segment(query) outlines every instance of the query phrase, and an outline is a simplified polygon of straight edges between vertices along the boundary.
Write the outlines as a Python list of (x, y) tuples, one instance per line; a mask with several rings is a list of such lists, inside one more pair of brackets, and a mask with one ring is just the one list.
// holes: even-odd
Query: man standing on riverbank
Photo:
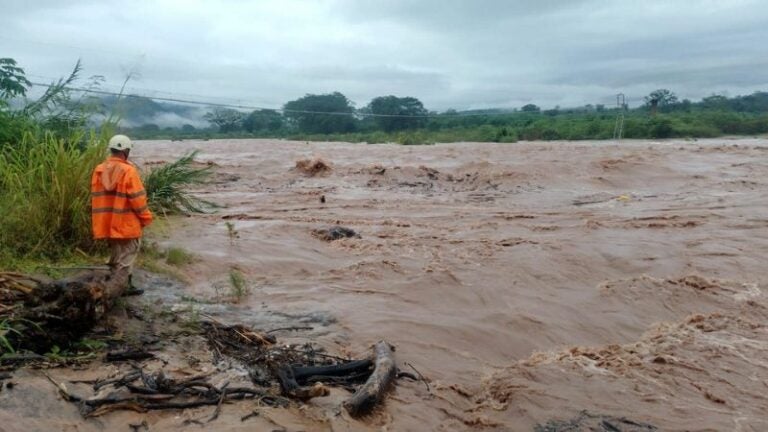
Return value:
[(111, 153), (107, 160), (96, 167), (92, 176), (91, 185), (93, 234), (95, 239), (107, 239), (111, 251), (109, 266), (118, 277), (127, 277), (130, 290), (131, 288), (131, 274), (133, 265), (138, 255), (143, 228), (149, 225), (153, 218), (147, 206), (147, 195), (137, 169), (128, 159), (132, 146), (131, 140), (126, 135), (115, 135), (110, 139), (108, 147)]

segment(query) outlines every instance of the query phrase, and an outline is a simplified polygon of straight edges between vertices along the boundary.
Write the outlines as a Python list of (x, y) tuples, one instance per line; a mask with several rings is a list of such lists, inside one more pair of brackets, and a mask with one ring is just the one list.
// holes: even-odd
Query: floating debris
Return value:
[(313, 230), (313, 235), (323, 240), (327, 241), (331, 241), (338, 240), (344, 238), (356, 238), (358, 239), (363, 238), (357, 232), (349, 228), (344, 227), (336, 225), (328, 228), (318, 229)]
[(331, 164), (327, 162), (321, 158), (315, 158), (313, 159), (303, 159), (296, 162), (295, 168), (299, 171), (309, 176), (314, 176), (322, 174), (329, 173), (332, 169)]

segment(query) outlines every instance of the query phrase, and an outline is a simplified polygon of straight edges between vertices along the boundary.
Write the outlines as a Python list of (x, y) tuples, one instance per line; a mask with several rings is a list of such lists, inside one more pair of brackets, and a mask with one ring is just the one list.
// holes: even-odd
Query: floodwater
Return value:
[[(200, 197), (224, 206), (211, 214), (182, 218), (154, 227), (149, 236), (163, 246), (182, 246), (200, 258), (186, 269), (189, 296), (211, 299), (222, 295), (231, 267), (244, 273), (253, 287), (229, 317), (255, 323), (260, 310), (278, 311), (286, 325), (313, 325), (313, 338), (330, 351), (364, 355), (371, 344), (383, 338), (397, 347), (398, 363), (413, 365), (430, 383), (401, 381), (381, 411), (359, 423), (339, 414), (332, 403), (317, 399), (310, 409), (281, 414), (273, 422), (288, 430), (531, 430), (538, 424), (578, 417), (582, 411), (650, 424), (661, 430), (768, 431), (768, 265), (768, 139), (682, 141), (566, 142), (499, 144), (467, 143), (421, 146), (314, 143), (268, 140), (140, 141), (133, 152), (143, 166), (174, 159), (191, 150), (200, 150), (196, 160), (213, 165), (215, 181), (197, 192)], [(312, 230), (334, 225), (352, 228), (363, 237), (326, 242), (312, 235)], [(227, 407), (216, 424), (217, 430), (241, 430), (240, 416), (250, 409)], [(312, 176), (294, 168), (297, 160), (319, 158), (329, 163), (331, 170)], [(173, 414), (152, 414), (159, 425), (173, 425)]]

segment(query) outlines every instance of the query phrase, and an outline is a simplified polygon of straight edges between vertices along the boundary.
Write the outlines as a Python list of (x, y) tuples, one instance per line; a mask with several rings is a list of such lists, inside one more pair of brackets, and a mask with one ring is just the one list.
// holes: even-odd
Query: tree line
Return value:
[(226, 133), (241, 131), (252, 133), (273, 133), (283, 130), (290, 130), (310, 134), (323, 134), (346, 133), (364, 130), (380, 130), (388, 132), (419, 128), (426, 125), (428, 113), (421, 101), (413, 97), (382, 96), (374, 98), (369, 104), (360, 109), (356, 109), (353, 102), (340, 92), (327, 94), (309, 94), (298, 99), (287, 102), (283, 107), (282, 112), (268, 109), (257, 110), (247, 113), (233, 109), (219, 108), (213, 110), (205, 115), (206, 120), (217, 127), (219, 132)]
[(563, 109), (559, 107), (543, 110), (535, 104), (527, 104), (515, 110), (492, 109), (460, 112), (449, 110), (439, 113), (427, 110), (421, 101), (414, 97), (379, 96), (359, 110), (343, 93), (309, 94), (285, 104), (282, 110), (257, 110), (247, 113), (231, 109), (216, 109), (205, 115), (216, 128), (216, 132), (225, 134), (303, 139), (326, 139), (374, 142), (412, 142), (477, 141), (512, 142), (519, 140), (553, 140), (608, 139), (613, 137), (616, 117), (620, 109), (625, 114), (624, 138), (714, 137), (724, 135), (750, 135), (768, 133), (768, 92), (756, 92), (750, 95), (731, 97), (712, 95), (695, 102), (677, 97), (672, 90), (658, 89), (645, 96), (642, 106), (630, 109), (626, 106), (609, 108), (602, 104)]

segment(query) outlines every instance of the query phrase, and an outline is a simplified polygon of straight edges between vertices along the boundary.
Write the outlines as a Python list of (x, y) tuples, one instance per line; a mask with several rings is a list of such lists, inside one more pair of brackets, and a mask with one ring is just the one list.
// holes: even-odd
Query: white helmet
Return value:
[(120, 151), (131, 150), (133, 146), (132, 142), (128, 136), (122, 135), (115, 135), (109, 140), (108, 147), (112, 149)]

